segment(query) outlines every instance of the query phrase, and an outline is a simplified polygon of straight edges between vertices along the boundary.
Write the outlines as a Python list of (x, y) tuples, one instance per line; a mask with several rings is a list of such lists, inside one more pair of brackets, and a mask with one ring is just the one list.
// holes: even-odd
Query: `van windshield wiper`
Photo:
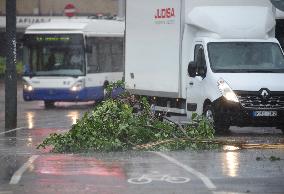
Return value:
[(45, 76), (52, 76), (50, 77), (54, 76), (58, 76), (61, 77), (59, 76), (66, 77), (71, 77), (78, 76), (80, 75), (68, 74), (63, 74), (57, 73), (59, 74), (52, 74), (42, 75)]
[(27, 76), (31, 78), (37, 75), (35, 74), (37, 73), (31, 72), (27, 73), (24, 73), (23, 76)]
[(279, 71), (275, 70), (263, 69), (256, 69), (258, 70), (255, 69), (253, 70), (243, 70), (243, 72), (250, 73), (276, 73)]
[(72, 77), (76, 78), (80, 76), (84, 76), (83, 75), (69, 74), (63, 74), (57, 73), (59, 74), (38, 74), (35, 76), (41, 76), (45, 77), (43, 76), (56, 77)]

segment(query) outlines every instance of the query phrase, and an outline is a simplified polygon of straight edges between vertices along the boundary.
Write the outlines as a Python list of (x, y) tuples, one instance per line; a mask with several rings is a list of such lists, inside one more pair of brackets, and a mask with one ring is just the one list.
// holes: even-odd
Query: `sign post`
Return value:
[(7, 131), (13, 129), (17, 127), (17, 85), (16, 62), (16, 0), (6, 0), (6, 56), (6, 60), (5, 83), (5, 131)]

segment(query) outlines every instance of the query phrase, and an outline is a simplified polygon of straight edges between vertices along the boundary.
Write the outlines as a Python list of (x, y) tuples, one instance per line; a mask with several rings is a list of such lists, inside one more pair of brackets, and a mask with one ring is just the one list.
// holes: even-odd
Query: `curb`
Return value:
[(4, 135), (9, 133), (12, 132), (24, 129), (27, 129), (27, 127), (20, 127), (18, 128), (12, 129), (8, 131), (0, 132), (0, 135)]

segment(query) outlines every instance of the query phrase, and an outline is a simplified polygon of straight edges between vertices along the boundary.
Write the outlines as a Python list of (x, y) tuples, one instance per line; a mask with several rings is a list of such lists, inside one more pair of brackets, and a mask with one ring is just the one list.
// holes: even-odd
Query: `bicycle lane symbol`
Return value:
[(190, 181), (190, 178), (184, 177), (174, 177), (167, 174), (163, 175), (156, 172), (149, 174), (144, 174), (140, 177), (132, 178), (128, 179), (128, 183), (135, 184), (147, 184), (152, 182), (153, 181), (164, 181), (170, 183), (179, 184), (186, 183)]

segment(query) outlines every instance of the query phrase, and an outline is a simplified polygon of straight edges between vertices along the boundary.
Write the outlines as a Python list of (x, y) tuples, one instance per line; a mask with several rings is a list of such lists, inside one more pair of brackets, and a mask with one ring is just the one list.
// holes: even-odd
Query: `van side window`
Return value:
[(87, 65), (88, 69), (88, 73), (93, 73), (114, 72), (122, 72), (124, 67), (123, 63), (124, 57), (123, 38), (119, 38), (99, 37), (90, 37), (86, 40), (88, 40), (88, 45), (92, 45), (92, 53), (88, 53), (87, 55), (88, 63)]
[(207, 72), (203, 72), (206, 70), (206, 62), (205, 57), (204, 50), (202, 45), (196, 45), (195, 47), (194, 56), (194, 60), (196, 63), (196, 71), (197, 75), (202, 75)]

